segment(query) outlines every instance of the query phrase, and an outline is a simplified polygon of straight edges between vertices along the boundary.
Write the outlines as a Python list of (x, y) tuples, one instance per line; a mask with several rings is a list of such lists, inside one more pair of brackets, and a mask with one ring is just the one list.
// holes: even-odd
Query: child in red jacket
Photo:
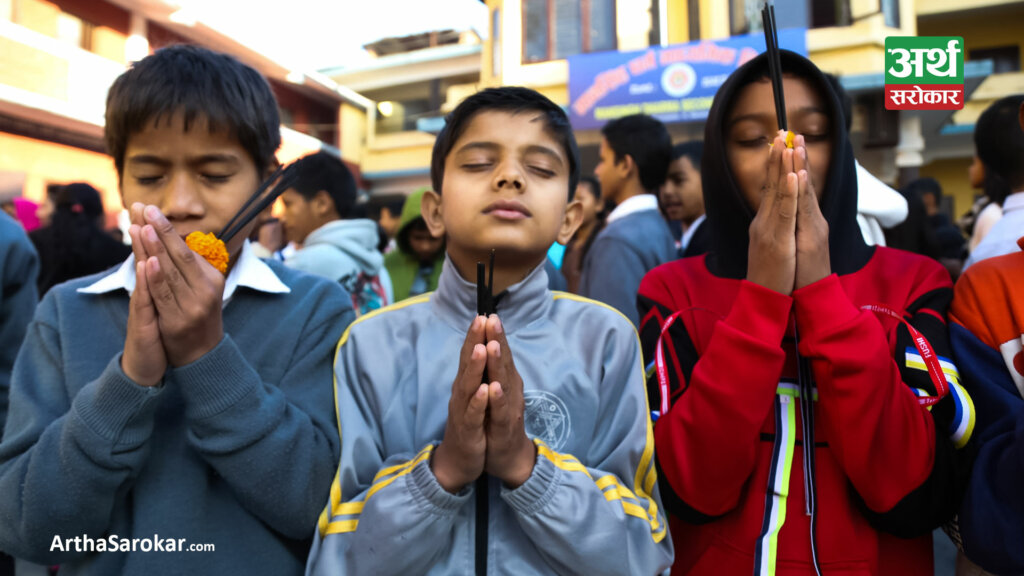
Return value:
[(822, 74), (808, 59), (782, 51), (783, 81), (789, 128), (798, 135), (791, 150), (778, 130), (766, 60), (762, 54), (736, 71), (718, 91), (706, 127), (702, 174), (711, 248), (706, 256), (683, 259), (656, 268), (643, 279), (639, 300), (644, 357), (651, 360), (648, 376), (661, 488), (677, 553), (673, 574), (932, 574), (931, 530), (952, 518), (962, 491), (974, 414), (950, 358), (945, 315), (952, 291), (948, 274), (934, 261), (902, 251), (865, 246), (856, 221), (857, 192), (854, 160), (837, 97)]

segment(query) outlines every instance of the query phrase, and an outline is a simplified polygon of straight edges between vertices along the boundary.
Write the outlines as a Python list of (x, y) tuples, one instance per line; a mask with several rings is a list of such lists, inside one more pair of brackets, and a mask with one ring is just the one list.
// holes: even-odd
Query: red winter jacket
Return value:
[[(669, 392), (667, 413), (658, 414), (654, 430), (662, 498), (668, 511), (676, 553), (673, 574), (813, 574), (811, 523), (805, 499), (805, 476), (814, 478), (815, 523), (814, 549), (822, 574), (933, 574), (931, 530), (953, 517), (962, 490), (969, 451), (955, 448), (967, 444), (973, 424), (970, 402), (951, 362), (944, 316), (952, 293), (948, 275), (934, 260), (879, 246), (866, 265), (851, 275), (833, 275), (785, 296), (747, 281), (715, 277), (707, 270), (703, 256), (661, 265), (646, 276), (640, 288), (641, 339), (648, 364), (648, 388), (652, 411), (660, 408), (663, 388)], [(942, 362), (950, 393), (928, 410), (919, 403), (917, 395), (937, 395), (907, 329), (896, 319), (861, 308), (879, 304), (899, 313), (927, 338)], [(805, 475), (797, 358), (790, 318), (795, 317), (800, 355), (807, 359), (816, 398), (808, 422), (813, 422), (814, 462)], [(667, 317), (682, 310), (662, 340), (665, 389), (659, 382), (655, 350)]]

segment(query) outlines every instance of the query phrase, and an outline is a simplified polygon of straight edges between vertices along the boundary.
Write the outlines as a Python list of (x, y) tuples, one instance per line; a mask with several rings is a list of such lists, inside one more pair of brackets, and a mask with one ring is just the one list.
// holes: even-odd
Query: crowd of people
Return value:
[[(114, 82), (107, 100), (105, 135), (130, 221), (127, 246), (103, 230), (101, 196), (86, 183), (61, 186), (39, 210), (19, 199), (0, 223), (0, 551), (17, 558), (77, 574), (750, 574), (933, 574), (932, 533), (942, 527), (959, 548), (961, 569), (1024, 574), (1024, 364), (1022, 358), (1024, 247), (1024, 95), (997, 100), (978, 120), (971, 178), (985, 194), (959, 226), (944, 212), (939, 182), (919, 178), (894, 191), (859, 165), (849, 138), (851, 103), (838, 81), (798, 54), (781, 52), (790, 137), (778, 128), (767, 59), (758, 55), (731, 74), (714, 98), (702, 141), (673, 143), (666, 126), (648, 115), (626, 116), (604, 125), (595, 174), (584, 174), (575, 137), (563, 108), (526, 87), (487, 88), (467, 98), (449, 114), (432, 150), (431, 186), (400, 196), (366, 197), (343, 161), (326, 151), (304, 158), (275, 218), (261, 214), (228, 241), (229, 271), (223, 275), (187, 246), (189, 232), (219, 232), (277, 167), (280, 118), (266, 79), (229, 56), (192, 46), (171, 46), (140, 60)], [(193, 552), (189, 543), (214, 543), (215, 552)], [(566, 246), (559, 263), (547, 256), (555, 243)]]

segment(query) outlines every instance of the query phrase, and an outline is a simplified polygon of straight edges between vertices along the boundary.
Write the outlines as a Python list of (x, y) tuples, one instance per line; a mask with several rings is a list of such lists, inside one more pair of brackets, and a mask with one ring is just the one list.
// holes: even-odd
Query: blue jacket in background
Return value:
[(659, 211), (652, 209), (634, 212), (611, 222), (600, 232), (587, 254), (583, 267), (580, 288), (580, 295), (611, 305), (631, 320), (634, 326), (638, 326), (637, 296), (640, 284), (645, 274), (657, 266), (676, 259), (678, 255), (670, 229)]
[[(333, 404), (332, 359), (338, 337), (354, 317), (347, 294), (335, 283), (266, 262), (291, 293), (270, 293), (239, 287), (223, 310), (224, 338), (217, 347), (190, 365), (168, 369), (161, 386), (146, 389), (129, 380), (119, 365), (126, 335), (129, 295), (124, 289), (97, 295), (76, 292), (101, 278), (102, 274), (62, 284), (50, 290), (39, 306), (15, 366), (11, 392), (11, 410), (0, 452), (0, 550), (37, 563), (62, 564), (61, 574), (301, 574), (315, 524), (340, 454)], [(214, 544), (214, 552), (94, 552), (54, 549), (54, 540), (89, 536), (94, 547), (109, 546), (109, 537), (186, 540), (185, 544)]]

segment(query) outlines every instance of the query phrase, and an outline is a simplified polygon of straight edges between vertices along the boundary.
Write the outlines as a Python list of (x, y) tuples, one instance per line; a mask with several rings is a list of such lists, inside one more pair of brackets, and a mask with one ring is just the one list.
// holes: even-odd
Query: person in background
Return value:
[[(4, 213), (0, 213), (0, 443), (2, 441), (7, 412), (10, 384), (16, 358), (37, 303), (36, 278), (40, 269), (37, 254), (23, 227), (18, 221)], [(13, 574), (15, 561), (0, 549), (0, 574), (6, 575)]]
[(602, 206), (601, 197), (601, 189), (599, 181), (594, 176), (581, 176), (576, 189), (575, 197), (582, 206), (582, 222), (573, 237), (566, 245), (562, 261), (561, 272), (565, 279), (567, 291), (575, 294), (579, 293), (579, 285), (582, 272), (582, 267), (586, 254), (598, 232), (601, 223), (598, 218)]
[(984, 111), (977, 121), (975, 133), (975, 143), (977, 154), (985, 168), (986, 191), (990, 188), (1010, 190), (1010, 194), (1002, 200), (1002, 216), (971, 252), (964, 266), (965, 270), (975, 263), (983, 259), (1019, 251), (1017, 240), (1024, 229), (1024, 135), (1015, 122), (1019, 108), (1024, 101), (1024, 94), (1018, 94), (997, 100)]
[(356, 181), (341, 159), (322, 151), (303, 158), (295, 184), (280, 196), (284, 207), (282, 221), (286, 238), (298, 246), (297, 251), (284, 261), (287, 266), (327, 278), (342, 285), (353, 299), (353, 306), (358, 316), (383, 307), (392, 302), (391, 282), (384, 265), (384, 259), (378, 248), (379, 237), (377, 223), (367, 218), (357, 218), (355, 212), (357, 196)]
[(684, 257), (706, 253), (708, 239), (707, 230), (701, 227), (705, 220), (704, 199), (700, 172), (703, 154), (703, 143), (698, 140), (677, 144), (673, 147), (672, 158), (667, 177), (659, 196), (661, 207), (671, 226), (678, 222), (680, 233), (677, 244), (680, 255)]
[(959, 277), (964, 261), (967, 257), (966, 242), (958, 227), (953, 224), (948, 215), (940, 210), (942, 195), (942, 189), (940, 183), (933, 178), (920, 178), (907, 185), (915, 188), (919, 191), (923, 203), (934, 251), (931, 256), (940, 262), (947, 269), (954, 283)]
[(66, 281), (102, 271), (122, 263), (131, 252), (131, 248), (117, 241), (103, 229), (104, 210), (99, 192), (88, 183), (72, 183), (58, 189), (54, 196), (52, 217), (50, 225), (31, 232), (30, 237), (39, 255), (41, 268), (38, 280), (39, 296), (45, 295), (53, 286)]
[[(977, 455), (966, 494), (960, 507), (958, 522), (964, 553), (958, 559), (958, 576), (981, 576), (983, 568), (998, 574), (1023, 574), (1024, 567), (1024, 494), (1021, 490), (1021, 482), (1024, 477), (1024, 364), (1021, 360), (1024, 349), (1024, 296), (1020, 289), (1024, 282), (1024, 251), (985, 259), (968, 269), (957, 284), (950, 312), (951, 342), (965, 381), (971, 389), (978, 415), (975, 432), (979, 441)], [(1018, 125), (1024, 134), (1024, 102), (1018, 109)]]
[(580, 294), (610, 305), (620, 311), (636, 325), (639, 320), (636, 307), (637, 291), (644, 274), (658, 265), (675, 259), (677, 254), (673, 237), (658, 207), (658, 192), (666, 178), (671, 160), (672, 146), (669, 134), (661, 122), (647, 115), (637, 114), (610, 121), (602, 130), (600, 161), (595, 170), (604, 197), (616, 205), (585, 257), (580, 285)]
[[(884, 183), (868, 171), (855, 159), (857, 184), (858, 188), (857, 221), (866, 242), (869, 246), (874, 245), (886, 246), (887, 241), (885, 230), (898, 225), (908, 218), (908, 202), (901, 193)], [(825, 72), (825, 77), (839, 98), (847, 134), (851, 131), (853, 115), (853, 99), (842, 85), (837, 76)]]
[(436, 289), (444, 260), (444, 239), (432, 236), (420, 212), (420, 206), (424, 193), (429, 189), (424, 187), (410, 194), (403, 205), (401, 222), (396, 237), (397, 248), (385, 256), (385, 265), (392, 281), (395, 302)]
[(382, 253), (388, 254), (397, 247), (396, 239), (401, 223), (402, 210), (406, 199), (406, 194), (382, 194), (369, 197), (368, 205), (371, 217), (377, 221), (387, 238), (386, 246)]

